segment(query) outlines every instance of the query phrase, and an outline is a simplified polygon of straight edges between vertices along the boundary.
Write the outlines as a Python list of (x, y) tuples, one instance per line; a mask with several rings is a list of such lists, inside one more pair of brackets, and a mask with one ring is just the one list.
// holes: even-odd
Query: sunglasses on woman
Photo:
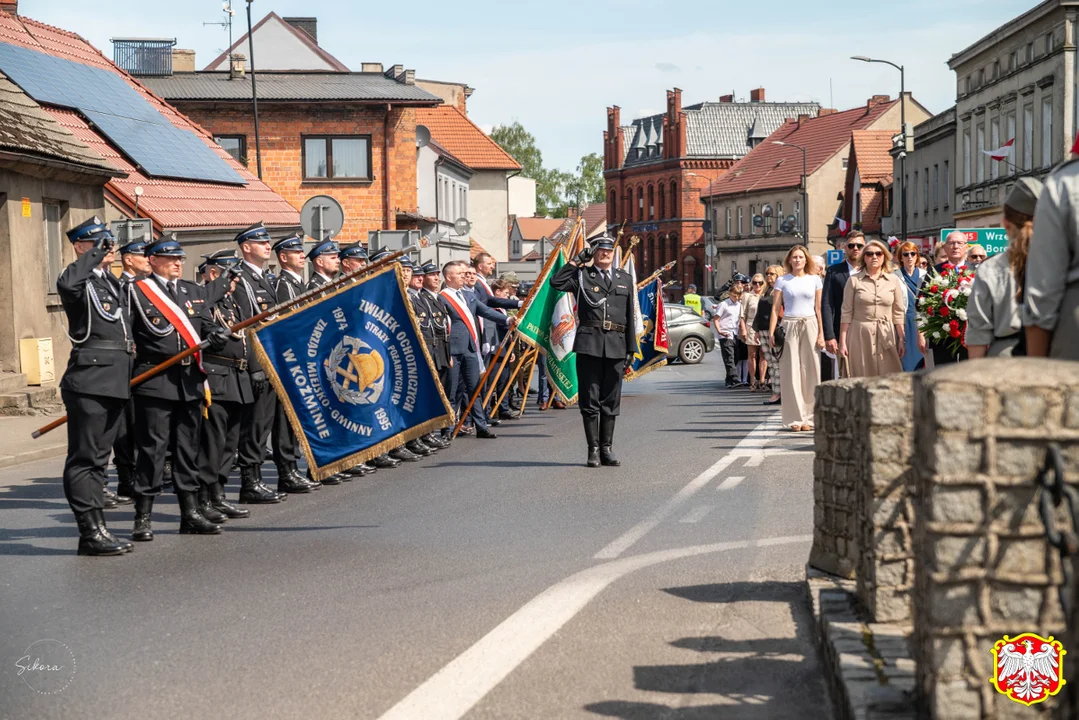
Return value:
[(753, 281), (750, 285), (757, 286), (763, 285), (763, 282), (759, 281)]
[(866, 257), (881, 257), (885, 254), (880, 251), (867, 251), (862, 254)]
[(902, 252), (902, 257), (917, 257), (920, 255), (916, 252)]

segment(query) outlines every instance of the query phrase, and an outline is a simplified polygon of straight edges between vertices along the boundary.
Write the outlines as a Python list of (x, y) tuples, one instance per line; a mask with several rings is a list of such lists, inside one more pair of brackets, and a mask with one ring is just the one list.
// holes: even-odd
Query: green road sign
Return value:
[[(1008, 240), (1005, 230), (1000, 228), (961, 229), (957, 230), (965, 234), (969, 243), (978, 243), (985, 249), (988, 256), (992, 256), (1004, 252), (1008, 244)], [(942, 230), (940, 236), (943, 242), (954, 230)]]

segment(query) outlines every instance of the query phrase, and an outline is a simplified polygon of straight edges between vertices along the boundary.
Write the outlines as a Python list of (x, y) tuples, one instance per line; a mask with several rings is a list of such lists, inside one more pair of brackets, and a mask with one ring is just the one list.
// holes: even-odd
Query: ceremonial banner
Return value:
[(626, 379), (633, 380), (667, 364), (668, 332), (662, 295), (663, 280), (658, 277), (638, 290), (638, 297), (644, 329), (644, 333), (639, 342), (641, 355), (633, 361), (632, 366), (627, 368)]
[(549, 278), (567, 263), (564, 251), (561, 247), (548, 261), (536, 282), (534, 293), (530, 302), (519, 314), (518, 332), (521, 339), (544, 354), (546, 374), (554, 391), (568, 404), (575, 402), (578, 394), (578, 382), (576, 370), (576, 355), (572, 350), (572, 339), (567, 341), (567, 336), (576, 330), (576, 322), (573, 312), (573, 298), (571, 294), (557, 291), (550, 286)]
[(317, 301), (269, 321), (250, 334), (260, 361), (281, 400), (315, 478), (319, 480), (375, 457), (417, 437), (452, 424), (452, 413), (423, 340), (395, 263), (374, 274), (332, 292)]
[[(634, 328), (635, 347), (630, 348), (632, 355), (639, 360), (644, 360), (642, 344), (642, 339), (646, 333), (645, 320), (640, 301), (640, 291), (633, 298)], [(630, 254), (625, 265), (622, 269), (630, 275), (631, 279), (631, 287), (637, 288), (638, 280), (635, 268), (634, 258)]]

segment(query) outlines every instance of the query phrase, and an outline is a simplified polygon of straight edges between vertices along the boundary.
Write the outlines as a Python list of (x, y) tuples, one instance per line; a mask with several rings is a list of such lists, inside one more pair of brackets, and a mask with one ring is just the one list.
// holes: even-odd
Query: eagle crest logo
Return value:
[(990, 679), (996, 690), (1015, 702), (1030, 706), (1044, 701), (1057, 693), (1065, 683), (1062, 666), (1063, 657), (1066, 653), (1061, 643), (1052, 637), (1045, 638), (1033, 633), (1025, 633), (1012, 639), (1006, 635), (995, 643), (992, 651), (993, 655), (994, 677)]

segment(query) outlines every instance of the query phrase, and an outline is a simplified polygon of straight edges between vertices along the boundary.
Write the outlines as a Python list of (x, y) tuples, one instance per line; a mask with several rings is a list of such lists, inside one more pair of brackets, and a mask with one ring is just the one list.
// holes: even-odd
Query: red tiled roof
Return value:
[(490, 255), (480, 243), (474, 239), (470, 237), (470, 259), (473, 260), (480, 254), (486, 254)]
[(607, 205), (603, 202), (592, 203), (585, 207), (581, 214), (585, 222), (585, 229), (586, 237), (591, 237), (596, 234), (606, 230), (607, 222)]
[(518, 217), (517, 223), (524, 241), (538, 241), (544, 237), (551, 238), (561, 229), (566, 220), (558, 218), (553, 219), (543, 218), (522, 218)]
[[(853, 130), (852, 135), (852, 147), (851, 158), (856, 158), (856, 162), (860, 180), (862, 184), (872, 184), (880, 181), (893, 173), (893, 161), (890, 151), (892, 147), (892, 138), (896, 133), (891, 130)], [(856, 163), (848, 162), (848, 167)]]
[[(806, 173), (812, 174), (850, 142), (852, 130), (861, 130), (871, 125), (899, 101), (879, 102), (869, 108), (862, 106), (846, 111), (805, 119), (800, 126), (797, 120), (789, 120), (734, 165), (721, 177), (713, 182), (712, 196), (720, 196), (764, 190), (799, 186), (803, 167), (801, 152), (796, 148), (773, 145), (773, 141), (783, 141), (806, 148)], [(707, 198), (707, 190), (701, 196)]]
[(430, 130), (432, 138), (445, 148), (468, 167), (475, 170), (520, 170), (521, 166), (505, 151), (455, 106), (443, 105), (432, 108), (417, 108), (416, 113), (416, 122), (425, 126)]
[(248, 182), (246, 186), (156, 178), (143, 174), (72, 110), (44, 107), (54, 119), (109, 163), (129, 175), (125, 178), (114, 178), (104, 186), (111, 202), (132, 211), (135, 203), (134, 187), (141, 186), (145, 192), (139, 199), (139, 214), (152, 218), (157, 233), (170, 229), (232, 228), (239, 229), (260, 221), (269, 226), (298, 226), (298, 211), (213, 142), (209, 134), (149, 91), (136, 80), (115, 66), (96, 49), (77, 35), (21, 16), (15, 17), (0, 11), (0, 41), (28, 48), (116, 73), (176, 127), (196, 134)]

